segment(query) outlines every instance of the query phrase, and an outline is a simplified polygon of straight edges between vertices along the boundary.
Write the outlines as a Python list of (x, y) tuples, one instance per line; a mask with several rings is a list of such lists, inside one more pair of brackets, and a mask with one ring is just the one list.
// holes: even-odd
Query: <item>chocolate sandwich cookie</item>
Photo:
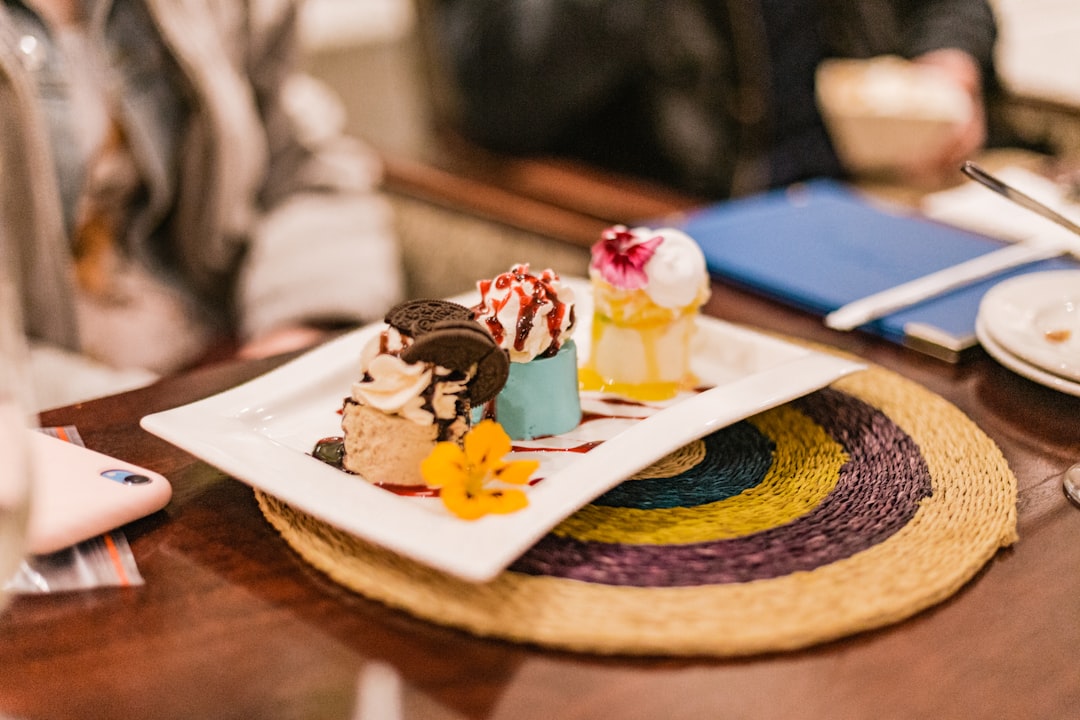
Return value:
[(472, 310), (454, 302), (436, 299), (405, 300), (392, 308), (385, 315), (385, 322), (404, 334), (415, 339), (428, 332), (438, 323), (446, 321), (472, 321), (474, 317)]
[(498, 346), (493, 337), (475, 320), (450, 319), (436, 322), (401, 353), (401, 359), (407, 362), (430, 362), (449, 369), (466, 372), (475, 364), (476, 368), (475, 375), (468, 385), (468, 396), (471, 404), (476, 407), (495, 397), (505, 384), (509, 375), (509, 358), (505, 350)]

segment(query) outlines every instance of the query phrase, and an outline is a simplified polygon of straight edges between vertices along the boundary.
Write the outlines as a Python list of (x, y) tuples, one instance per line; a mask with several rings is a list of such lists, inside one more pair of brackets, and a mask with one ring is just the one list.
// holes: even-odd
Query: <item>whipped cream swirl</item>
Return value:
[(427, 425), (440, 421), (452, 421), (459, 415), (462, 398), (467, 390), (468, 382), (475, 372), (475, 367), (463, 375), (430, 362), (409, 363), (397, 356), (412, 340), (391, 327), (369, 343), (362, 352), (362, 380), (352, 383), (352, 400), (388, 414), (396, 414), (421, 425)]

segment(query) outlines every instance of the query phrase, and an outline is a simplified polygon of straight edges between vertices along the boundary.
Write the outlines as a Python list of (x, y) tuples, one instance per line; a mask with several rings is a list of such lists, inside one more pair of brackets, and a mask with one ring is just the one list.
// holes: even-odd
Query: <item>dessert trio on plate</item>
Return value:
[(698, 385), (689, 365), (697, 314), (709, 295), (709, 280), (703, 254), (692, 239), (676, 229), (609, 227), (592, 248), (589, 274), (593, 305), (589, 354), (581, 368), (573, 335), (577, 325), (574, 290), (550, 268), (534, 274), (528, 264), (518, 264), (498, 276), (477, 282), (480, 299), (472, 308), (444, 300), (409, 300), (395, 307), (385, 316), (387, 327), (367, 344), (360, 359), (360, 375), (342, 405), (342, 438), (321, 441), (312, 454), (380, 486), (444, 487), (440, 474), (462, 473), (464, 494), (479, 493), (484, 482), (492, 479), (519, 484), (528, 479), (523, 467), (499, 462), (491, 456), (511, 451), (510, 440), (528, 440), (570, 432), (583, 420), (579, 391), (597, 391), (639, 401), (663, 401)]

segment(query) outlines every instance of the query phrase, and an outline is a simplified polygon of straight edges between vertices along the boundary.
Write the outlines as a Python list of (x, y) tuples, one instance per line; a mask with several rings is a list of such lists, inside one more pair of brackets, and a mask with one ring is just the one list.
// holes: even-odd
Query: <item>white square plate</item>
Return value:
[[(383, 324), (370, 325), (319, 347), (262, 376), (204, 400), (144, 417), (142, 427), (240, 480), (345, 531), (469, 581), (482, 582), (492, 579), (565, 517), (625, 479), (683, 445), (740, 420), (809, 393), (863, 367), (855, 362), (815, 351), (714, 319), (701, 316), (691, 366), (708, 391), (684, 394), (668, 402), (643, 405), (606, 404), (601, 394), (582, 394), (583, 410), (633, 416), (589, 421), (567, 434), (520, 444), (535, 447), (576, 447), (599, 440), (603, 442), (587, 452), (514, 452), (542, 461), (534, 477), (543, 479), (527, 487), (529, 505), (516, 513), (467, 521), (448, 513), (439, 499), (397, 495), (315, 459), (310, 454), (318, 439), (341, 435), (339, 410), (359, 372), (359, 356), (367, 340), (381, 331)], [(564, 278), (576, 290), (578, 326), (574, 333), (581, 360), (588, 356), (592, 307), (588, 281)], [(467, 305), (475, 301), (468, 296), (453, 299)]]

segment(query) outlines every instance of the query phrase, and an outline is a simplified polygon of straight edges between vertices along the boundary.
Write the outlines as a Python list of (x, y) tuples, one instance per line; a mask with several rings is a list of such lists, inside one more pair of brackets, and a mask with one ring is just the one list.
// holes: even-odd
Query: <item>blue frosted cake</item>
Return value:
[(510, 365), (509, 376), (501, 391), (483, 410), (483, 415), (496, 419), (512, 439), (525, 440), (564, 433), (576, 427), (581, 421), (576, 347), (571, 337), (575, 324), (573, 290), (562, 283), (554, 271), (547, 269), (537, 275), (530, 272), (528, 264), (519, 264), (492, 279), (478, 282), (481, 300), (473, 309), (477, 319), (509, 355)]

